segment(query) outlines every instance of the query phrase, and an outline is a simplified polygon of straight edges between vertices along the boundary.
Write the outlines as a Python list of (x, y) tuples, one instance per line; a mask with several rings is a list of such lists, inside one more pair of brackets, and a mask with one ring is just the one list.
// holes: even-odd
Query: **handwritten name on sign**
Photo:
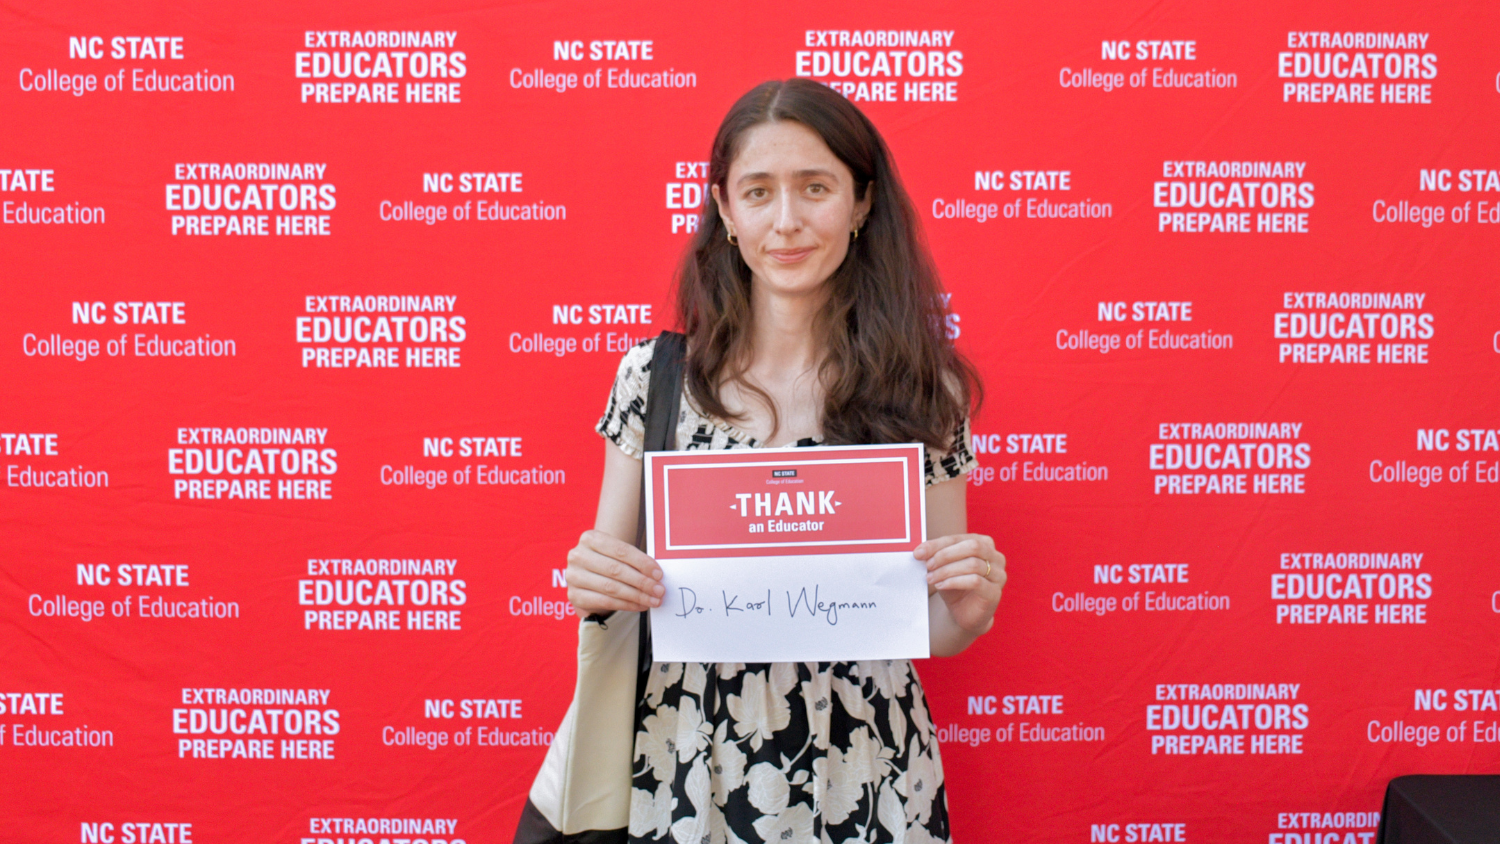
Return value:
[[(838, 625), (840, 610), (851, 611), (879, 609), (875, 601), (851, 601), (821, 600), (820, 595), (821, 585), (815, 584), (811, 592), (804, 586), (797, 590), (796, 595), (789, 588), (784, 592), (787, 618), (796, 619), (800, 611), (808, 617), (820, 615), (831, 625)], [(763, 599), (756, 600), (720, 590), (724, 618), (730, 618), (735, 613), (749, 612), (773, 617), (777, 614), (775, 604), (772, 600), (772, 590), (767, 589)], [(681, 608), (677, 615), (686, 618), (693, 614), (713, 611), (711, 607), (699, 606), (697, 593), (691, 587), (678, 587)]]
[(653, 453), (647, 455), (648, 552), (662, 565), (667, 593), (662, 606), (652, 611), (653, 657), (656, 661), (757, 662), (914, 658), (928, 656), (926, 572), (911, 551), (925, 539), (923, 448), (912, 445)]

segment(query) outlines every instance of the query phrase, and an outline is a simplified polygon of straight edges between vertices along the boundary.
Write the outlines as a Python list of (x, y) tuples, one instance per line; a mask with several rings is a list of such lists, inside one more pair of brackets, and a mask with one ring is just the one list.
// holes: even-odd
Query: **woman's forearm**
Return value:
[(952, 617), (947, 604), (939, 594), (935, 593), (929, 596), (929, 639), (931, 655), (935, 657), (956, 655), (962, 652), (993, 624), (993, 617), (984, 630), (970, 631), (960, 627)]

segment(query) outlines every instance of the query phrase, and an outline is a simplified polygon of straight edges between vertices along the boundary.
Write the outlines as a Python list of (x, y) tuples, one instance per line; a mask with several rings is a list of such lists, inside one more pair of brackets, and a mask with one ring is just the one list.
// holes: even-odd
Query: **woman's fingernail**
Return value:
[(653, 592), (658, 596), (664, 595), (665, 591), (664, 585), (659, 584), (653, 585)]

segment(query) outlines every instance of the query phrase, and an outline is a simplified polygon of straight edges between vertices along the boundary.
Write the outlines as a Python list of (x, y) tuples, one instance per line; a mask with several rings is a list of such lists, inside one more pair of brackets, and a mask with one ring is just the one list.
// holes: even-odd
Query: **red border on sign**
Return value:
[[(649, 549), (657, 559), (669, 559), (897, 552), (910, 551), (925, 540), (924, 447), (920, 444), (724, 450), (647, 453), (647, 494), (652, 510), (647, 524)], [(879, 510), (872, 518), (843, 518), (836, 528), (811, 532), (762, 533), (747, 538), (745, 522), (733, 521), (735, 495), (727, 490), (744, 479), (749, 468), (758, 479), (765, 470), (796, 472), (826, 481), (847, 479), (844, 498), (855, 497), (866, 503), (864, 510)], [(705, 489), (714, 500), (711, 519), (705, 519)], [(729, 508), (730, 517), (718, 520), (720, 506)], [(812, 501), (814, 493), (801, 489), (802, 501)], [(749, 515), (741, 493), (740, 516)], [(725, 486), (721, 503), (716, 486)], [(783, 498), (799, 491), (775, 492)], [(673, 490), (680, 490), (674, 503)]]

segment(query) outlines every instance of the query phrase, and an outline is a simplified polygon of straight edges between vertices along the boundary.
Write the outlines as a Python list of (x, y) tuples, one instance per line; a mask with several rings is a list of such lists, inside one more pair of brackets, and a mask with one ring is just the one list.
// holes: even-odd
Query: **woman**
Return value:
[[(923, 441), (927, 446), (927, 540), (915, 553), (928, 569), (932, 654), (956, 655), (991, 626), (1005, 578), (1005, 561), (988, 536), (966, 532), (964, 474), (976, 464), (968, 446), (968, 408), (978, 379), (947, 341), (936, 279), (916, 234), (916, 216), (873, 125), (847, 100), (819, 83), (797, 79), (759, 85), (733, 105), (715, 138), (709, 169), (712, 199), (681, 272), (678, 305), (688, 344), (677, 447), (705, 449)], [(634, 786), (629, 831), (632, 840), (685, 842), (948, 841), (949, 834), (939, 749), (919, 681), (908, 661), (800, 664), (654, 664), (636, 718)], [(568, 555), (569, 598), (581, 615), (649, 609), (660, 604), (664, 591), (656, 563), (629, 543), (636, 531), (651, 340), (625, 354), (599, 432), (608, 440), (597, 523)]]

